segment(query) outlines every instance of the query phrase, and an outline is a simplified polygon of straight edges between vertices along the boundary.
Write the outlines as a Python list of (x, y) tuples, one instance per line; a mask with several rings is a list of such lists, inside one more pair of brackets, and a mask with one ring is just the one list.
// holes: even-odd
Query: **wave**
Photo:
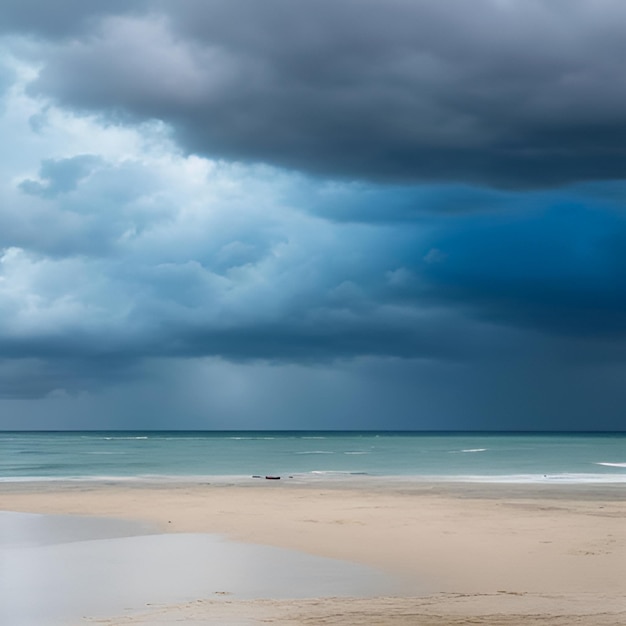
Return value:
[(238, 436), (234, 436), (232, 437), (228, 437), (225, 439), (232, 440), (255, 440), (253, 441), (262, 440), (275, 440), (275, 437), (248, 437)]
[(43, 476), (39, 475), (23, 476), (0, 477), (0, 483), (64, 483), (68, 482), (75, 483), (99, 483), (103, 482), (124, 483), (176, 484), (197, 483), (203, 484), (216, 483), (244, 483), (251, 479), (250, 474), (240, 475), (180, 475), (140, 474), (138, 475), (81, 475), (59, 476)]
[(338, 477), (345, 476), (366, 476), (370, 475), (366, 472), (360, 471), (351, 471), (329, 470), (314, 470), (309, 473), (316, 476), (334, 476)]
[(557, 474), (525, 474), (503, 475), (461, 475), (444, 477), (438, 476), (432, 476), (434, 482), (459, 482), (492, 483), (547, 484), (551, 483), (568, 484), (592, 484), (615, 483), (626, 483), (626, 474), (602, 474), (580, 473), (559, 473)]
[(207, 437), (193, 437), (186, 436), (182, 437), (157, 437), (165, 441), (194, 441), (207, 440)]
[(140, 480), (140, 477), (132, 476), (106, 476), (102, 475), (94, 476), (43, 476), (34, 475), (30, 476), (22, 476), (0, 477), (0, 483), (20, 483), (41, 482), (52, 483), (75, 482), (80, 482), (127, 481), (135, 481)]
[(368, 451), (347, 451), (343, 453), (347, 455), (366, 455), (371, 453)]
[(304, 451), (296, 452), (293, 454), (299, 455), (320, 454), (335, 454), (335, 452), (331, 451), (319, 450), (316, 450), (312, 451)]
[[(489, 484), (564, 485), (572, 486), (590, 484), (626, 484), (626, 473), (572, 474), (548, 474), (474, 475), (373, 475), (365, 471), (315, 470), (306, 473), (288, 472), (276, 472), (284, 478), (305, 481), (327, 479), (336, 481), (360, 478), (364, 481), (380, 484), (467, 483)], [(250, 474), (224, 475), (182, 475), (140, 474), (141, 475), (45, 476), (39, 475), (0, 477), (0, 484), (15, 483), (96, 483), (109, 482), (113, 483), (184, 484), (248, 484), (252, 479)]]
[(626, 463), (618, 462), (599, 462), (595, 464), (598, 465), (612, 467), (617, 467), (626, 468)]
[(452, 454), (465, 453), (475, 453), (484, 452), (488, 450), (487, 448), (471, 448), (473, 449), (452, 450), (448, 452)]

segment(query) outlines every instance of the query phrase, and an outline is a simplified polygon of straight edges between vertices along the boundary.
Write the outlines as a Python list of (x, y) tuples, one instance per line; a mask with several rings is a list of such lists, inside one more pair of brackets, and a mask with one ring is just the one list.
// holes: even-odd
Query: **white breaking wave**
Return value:
[[(236, 436), (232, 437), (228, 437), (225, 439), (230, 440), (249, 440), (253, 441), (264, 440), (273, 440), (276, 438), (272, 437), (251, 437), (239, 436)], [(201, 439), (207, 439), (205, 438), (198, 438)]]
[(294, 453), (298, 455), (319, 454), (334, 454), (334, 452), (333, 451), (315, 450), (313, 451), (306, 451), (296, 452)]
[(619, 467), (626, 468), (626, 463), (614, 462), (599, 462), (595, 464), (598, 465), (612, 467)]
[[(425, 483), (473, 483), (536, 484), (626, 484), (626, 473), (610, 474), (577, 474), (573, 473), (553, 474), (475, 475), (403, 475), (373, 476), (367, 472), (356, 470), (314, 470), (306, 473), (283, 474), (281, 478), (298, 480), (317, 479), (362, 479), (380, 484)], [(142, 475), (123, 476), (109, 475), (55, 477), (47, 476), (0, 477), (0, 483), (28, 483), (33, 482), (50, 483), (59, 482), (96, 483), (100, 482), (168, 484), (200, 483), (239, 484), (248, 484), (253, 478), (249, 475), (177, 475), (146, 474)]]
[(108, 441), (113, 440), (146, 440), (150, 437), (145, 436), (129, 437), (122, 436), (124, 437), (104, 437), (103, 439)]
[[(626, 483), (626, 475), (621, 474), (559, 473), (541, 475), (535, 474), (497, 475), (493, 476), (485, 475), (469, 475), (448, 477), (448, 480), (462, 482), (491, 483), (519, 483), (523, 484), (552, 483), (556, 482), (566, 484), (591, 484)], [(439, 476), (438, 480), (443, 480)], [(443, 482), (448, 482), (444, 478)]]
[(316, 476), (336, 477), (357, 476), (368, 476), (367, 472), (360, 471), (356, 471), (324, 470), (313, 470), (308, 474)]

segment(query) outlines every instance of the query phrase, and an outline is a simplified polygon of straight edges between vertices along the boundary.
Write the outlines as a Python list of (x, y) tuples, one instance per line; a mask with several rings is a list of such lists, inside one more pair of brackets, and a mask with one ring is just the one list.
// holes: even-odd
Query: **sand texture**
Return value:
[(517, 486), (426, 485), (335, 487), (260, 483), (245, 485), (106, 485), (72, 484), (4, 486), (0, 492), (0, 508), (14, 511), (108, 516), (145, 521), (166, 532), (205, 532), (225, 534), (237, 540), (295, 549), (316, 555), (363, 563), (399, 576), (398, 596), (365, 598), (325, 598), (301, 600), (231, 600), (226, 589), (215, 590), (214, 595), (175, 606), (148, 607), (144, 613), (88, 622), (108, 624), (336, 624), (391, 625), (487, 624), (626, 625), (626, 504), (621, 487), (591, 489), (573, 486), (536, 489)]

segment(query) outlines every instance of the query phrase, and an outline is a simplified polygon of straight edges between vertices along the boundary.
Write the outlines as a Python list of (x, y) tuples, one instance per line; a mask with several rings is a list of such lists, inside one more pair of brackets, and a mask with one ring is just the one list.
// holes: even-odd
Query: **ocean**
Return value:
[(253, 476), (279, 476), (301, 481), (340, 480), (346, 478), (395, 477), (419, 480), (483, 482), (538, 483), (558, 481), (564, 483), (626, 483), (626, 433), (548, 434), (369, 432), (235, 431), (203, 432), (99, 432), (0, 432), (0, 482), (17, 482), (59, 480), (169, 480), (202, 481), (210, 479), (248, 480)]

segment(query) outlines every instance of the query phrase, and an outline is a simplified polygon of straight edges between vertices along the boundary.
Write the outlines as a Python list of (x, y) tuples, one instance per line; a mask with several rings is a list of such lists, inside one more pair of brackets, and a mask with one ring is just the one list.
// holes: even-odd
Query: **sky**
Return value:
[(368, 0), (4, 0), (0, 5), (0, 429), (415, 429), (438, 430), (625, 430), (626, 421), (626, 4), (621, 0)]

